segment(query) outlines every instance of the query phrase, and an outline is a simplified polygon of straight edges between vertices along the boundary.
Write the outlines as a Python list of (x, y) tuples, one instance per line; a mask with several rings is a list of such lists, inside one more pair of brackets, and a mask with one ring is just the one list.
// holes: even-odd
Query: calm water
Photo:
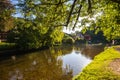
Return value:
[(91, 62), (95, 55), (96, 55), (102, 51), (104, 47), (102, 46), (66, 46), (68, 47), (63, 47), (51, 48), (47, 50), (45, 50), (34, 52), (29, 54), (21, 55), (18, 56), (14, 55), (9, 57), (5, 60), (1, 60), (0, 63), (0, 80), (71, 80), (73, 76), (77, 75), (87, 64)]

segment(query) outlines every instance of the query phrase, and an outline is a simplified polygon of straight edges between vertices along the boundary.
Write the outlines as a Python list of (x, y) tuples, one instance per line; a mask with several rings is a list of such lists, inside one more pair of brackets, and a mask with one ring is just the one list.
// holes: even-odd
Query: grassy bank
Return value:
[(0, 51), (6, 50), (15, 49), (16, 47), (15, 43), (9, 43), (1, 42), (0, 45)]
[(113, 47), (111, 48), (106, 49), (104, 52), (103, 52), (96, 56), (92, 62), (93, 63), (91, 63), (86, 67), (85, 67), (81, 73), (72, 79), (75, 80), (120, 80), (120, 75), (115, 73), (114, 72), (109, 66), (109, 65), (114, 59), (119, 58), (120, 58), (120, 52), (116, 51)]

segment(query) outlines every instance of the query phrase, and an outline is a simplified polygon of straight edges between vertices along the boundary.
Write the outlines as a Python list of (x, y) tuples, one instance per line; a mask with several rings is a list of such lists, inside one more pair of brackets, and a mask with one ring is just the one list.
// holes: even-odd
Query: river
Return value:
[(73, 77), (81, 72), (83, 68), (91, 62), (95, 55), (99, 54), (100, 52), (104, 50), (104, 46), (96, 45), (97, 46), (87, 45), (82, 45), (78, 46), (64, 46), (51, 48), (44, 50), (33, 52), (32, 52), (28, 54), (16, 55), (8, 56), (8, 57), (4, 59), (2, 58), (0, 61), (0, 80), (71, 80), (72, 78)]

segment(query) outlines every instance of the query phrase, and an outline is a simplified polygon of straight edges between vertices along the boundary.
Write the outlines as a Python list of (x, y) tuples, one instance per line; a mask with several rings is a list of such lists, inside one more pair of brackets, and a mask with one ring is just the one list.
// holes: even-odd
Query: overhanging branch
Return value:
[(91, 0), (88, 0), (88, 12), (89, 14), (92, 10), (91, 4)]
[(73, 3), (69, 14), (68, 17), (66, 24), (66, 26), (68, 26), (72, 13), (75, 6), (75, 4), (77, 0), (73, 0), (75, 1)]
[(77, 17), (75, 23), (73, 27), (73, 31), (74, 29), (75, 28), (79, 18), (81, 9), (82, 7), (82, 5), (80, 5), (79, 8)]

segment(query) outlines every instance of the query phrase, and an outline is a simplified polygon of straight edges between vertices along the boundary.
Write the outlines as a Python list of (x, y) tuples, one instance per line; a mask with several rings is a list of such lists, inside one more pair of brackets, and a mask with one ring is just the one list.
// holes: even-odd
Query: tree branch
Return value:
[(71, 16), (72, 13), (76, 2), (78, 0), (74, 0), (74, 2), (73, 3), (69, 14), (68, 17), (66, 24), (66, 28), (68, 26)]
[(82, 5), (80, 5), (79, 8), (77, 17), (74, 25), (72, 29), (74, 30), (74, 28), (75, 28), (79, 18), (81, 9), (82, 7)]
[(91, 1), (92, 0), (88, 0), (88, 13), (92, 12)]
[(80, 12), (73, 12), (72, 15), (79, 13)]

